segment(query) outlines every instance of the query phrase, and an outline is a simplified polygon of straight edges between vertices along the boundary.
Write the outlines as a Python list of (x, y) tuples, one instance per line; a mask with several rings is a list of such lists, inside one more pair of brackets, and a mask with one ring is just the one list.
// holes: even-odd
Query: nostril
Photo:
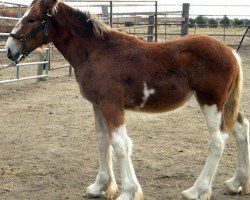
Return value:
[(7, 53), (7, 57), (12, 60), (13, 56), (12, 58), (12, 53), (10, 48), (8, 48)]

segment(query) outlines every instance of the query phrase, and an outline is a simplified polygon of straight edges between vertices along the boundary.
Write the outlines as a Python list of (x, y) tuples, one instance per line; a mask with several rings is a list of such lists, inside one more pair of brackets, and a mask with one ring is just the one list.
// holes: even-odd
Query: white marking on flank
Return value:
[(150, 89), (148, 88), (146, 83), (144, 81), (144, 88), (143, 93), (144, 95), (142, 99), (143, 99), (143, 101), (140, 106), (140, 108), (143, 108), (145, 105), (147, 101), (151, 94), (152, 96), (155, 92), (155, 89)]

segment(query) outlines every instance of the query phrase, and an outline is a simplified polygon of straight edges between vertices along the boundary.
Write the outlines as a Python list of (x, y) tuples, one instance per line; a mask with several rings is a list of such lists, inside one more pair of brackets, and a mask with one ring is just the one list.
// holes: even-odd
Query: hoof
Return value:
[(240, 194), (242, 190), (241, 184), (234, 180), (234, 179), (230, 179), (224, 183), (225, 187), (226, 193), (227, 194), (233, 195)]
[(143, 193), (141, 189), (141, 188), (140, 186), (137, 190), (137, 192), (136, 192), (134, 200), (143, 200), (144, 198), (143, 197)]
[(115, 200), (143, 200), (143, 194), (141, 189), (140, 187), (136, 190), (138, 191), (134, 194), (133, 194), (129, 192), (124, 192), (120, 194), (120, 196)]
[[(104, 196), (108, 199), (113, 199), (116, 194), (118, 190), (117, 184), (116, 183), (112, 183), (108, 184), (108, 186), (104, 187), (106, 186), (101, 186), (95, 183), (93, 184), (88, 187), (86, 192), (87, 196), (95, 198), (102, 196)], [(105, 187), (106, 189), (106, 190), (104, 189)]]
[(230, 179), (223, 184), (225, 184), (226, 194), (236, 195), (237, 194), (246, 195), (250, 194), (250, 180), (243, 181), (239, 181), (234, 178), (233, 178), (231, 179)]
[(242, 195), (246, 195), (250, 194), (250, 179), (244, 183), (242, 187), (242, 192), (241, 193)]
[(196, 190), (192, 188), (191, 188), (187, 190), (186, 190), (181, 193), (182, 197), (187, 200), (210, 200), (211, 196), (211, 191), (204, 192), (203, 190), (203, 192), (198, 190), (198, 189)]
[(118, 198), (115, 200), (134, 200), (133, 195), (132, 195), (128, 193), (124, 193), (120, 194)]
[(97, 186), (95, 183), (91, 185), (87, 188), (86, 192), (87, 196), (96, 198), (102, 196), (102, 191), (103, 193), (102, 187)]
[(116, 194), (118, 191), (118, 189), (117, 184), (112, 183), (110, 184), (109, 185), (104, 193), (104, 195), (108, 200), (113, 199)]

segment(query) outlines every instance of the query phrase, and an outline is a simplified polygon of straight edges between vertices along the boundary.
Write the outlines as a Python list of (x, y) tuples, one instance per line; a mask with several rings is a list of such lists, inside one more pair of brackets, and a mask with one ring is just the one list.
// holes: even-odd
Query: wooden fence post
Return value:
[[(39, 58), (39, 62), (41, 62), (45, 61), (47, 56), (46, 57), (46, 53), (45, 50), (41, 50), (37, 51), (38, 53)], [(44, 69), (45, 71), (45, 65), (47, 64), (38, 64), (37, 71), (37, 75), (40, 76), (38, 75), (43, 75)], [(46, 77), (41, 77), (36, 79), (38, 80), (36, 81), (42, 81), (46, 80)]]
[(100, 7), (102, 8), (102, 15), (100, 16), (105, 17), (109, 17), (109, 15), (108, 6), (104, 6)]
[(110, 3), (110, 17), (109, 21), (110, 19), (110, 25), (109, 23), (110, 27), (113, 27), (113, 1), (111, 0)]
[(158, 4), (157, 0), (155, 2), (155, 14), (154, 23), (155, 33), (154, 34), (155, 38), (155, 42), (157, 42), (158, 36)]
[(183, 3), (183, 6), (182, 17), (186, 19), (183, 21), (182, 20), (181, 27), (181, 36), (187, 35), (188, 34), (189, 18), (189, 12), (190, 4), (188, 3)]
[(154, 16), (152, 15), (153, 16), (149, 16), (148, 21), (148, 33), (147, 40), (148, 42), (152, 42), (153, 41), (154, 27), (155, 19), (154, 21)]
[(20, 5), (18, 5), (18, 18), (21, 18), (22, 16), (22, 6)]

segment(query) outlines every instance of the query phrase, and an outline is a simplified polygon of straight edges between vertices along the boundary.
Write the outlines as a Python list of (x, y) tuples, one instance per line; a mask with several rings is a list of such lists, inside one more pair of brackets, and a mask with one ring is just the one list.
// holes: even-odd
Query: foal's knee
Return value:
[(111, 143), (117, 157), (122, 158), (126, 156), (130, 156), (132, 151), (132, 142), (130, 138), (129, 138), (127, 134), (126, 127), (124, 126), (122, 126), (117, 129), (112, 136), (111, 141)]

